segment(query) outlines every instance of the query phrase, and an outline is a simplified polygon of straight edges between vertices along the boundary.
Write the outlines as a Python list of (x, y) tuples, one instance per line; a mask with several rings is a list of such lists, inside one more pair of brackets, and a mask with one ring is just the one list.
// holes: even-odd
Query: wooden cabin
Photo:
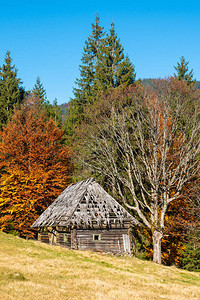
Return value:
[(32, 226), (38, 228), (38, 240), (45, 243), (63, 246), (70, 249), (87, 250), (99, 251), (117, 253), (131, 253), (132, 243), (131, 233), (133, 226), (137, 225), (138, 221), (132, 216), (114, 199), (93, 179), (88, 179), (68, 186), (61, 194), (40, 216), (34, 223)]

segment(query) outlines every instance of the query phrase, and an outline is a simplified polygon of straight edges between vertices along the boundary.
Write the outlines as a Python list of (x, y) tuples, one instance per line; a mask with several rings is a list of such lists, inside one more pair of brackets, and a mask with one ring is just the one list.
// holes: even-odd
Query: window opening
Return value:
[(93, 240), (96, 241), (100, 241), (101, 239), (101, 234), (93, 234)]
[(65, 232), (64, 237), (64, 242), (68, 242), (69, 240), (69, 238), (70, 234), (66, 234)]

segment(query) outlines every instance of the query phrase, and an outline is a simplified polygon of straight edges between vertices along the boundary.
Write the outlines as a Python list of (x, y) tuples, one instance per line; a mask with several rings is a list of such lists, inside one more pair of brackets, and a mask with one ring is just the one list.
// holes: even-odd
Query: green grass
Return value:
[(119, 257), (86, 251), (75, 251), (40, 243), (36, 241), (27, 241), (4, 233), (0, 233), (0, 299), (108, 299), (195, 299), (200, 299), (200, 273), (189, 272), (172, 267), (159, 266), (151, 262), (141, 260), (131, 257)]

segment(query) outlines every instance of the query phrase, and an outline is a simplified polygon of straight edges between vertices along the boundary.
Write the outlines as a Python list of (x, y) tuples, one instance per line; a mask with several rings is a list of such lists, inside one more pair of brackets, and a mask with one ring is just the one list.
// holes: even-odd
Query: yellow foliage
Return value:
[(7, 127), (1, 132), (0, 149), (0, 165), (3, 171), (0, 180), (0, 205), (1, 209), (0, 218), (0, 228), (5, 231), (16, 230), (23, 236), (29, 235), (33, 236), (34, 232), (30, 227), (38, 216), (47, 208), (67, 185), (69, 185), (72, 166), (70, 159), (70, 150), (61, 142), (63, 141), (64, 131), (59, 128), (52, 120), (47, 121), (45, 116), (38, 111), (37, 105), (26, 105), (20, 110), (16, 111)]

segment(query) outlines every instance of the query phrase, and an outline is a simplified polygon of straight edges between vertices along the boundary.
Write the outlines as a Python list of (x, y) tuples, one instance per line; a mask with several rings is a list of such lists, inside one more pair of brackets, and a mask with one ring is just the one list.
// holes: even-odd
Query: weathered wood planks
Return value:
[[(64, 247), (70, 249), (87, 250), (107, 252), (118, 253), (130, 253), (131, 249), (131, 240), (129, 237), (129, 228), (128, 227), (124, 228), (109, 228), (83, 229), (69, 228), (65, 231), (59, 231), (59, 227), (55, 229), (50, 232), (43, 231), (38, 234), (38, 240), (45, 243), (50, 243)], [(56, 242), (52, 243), (52, 240)]]

